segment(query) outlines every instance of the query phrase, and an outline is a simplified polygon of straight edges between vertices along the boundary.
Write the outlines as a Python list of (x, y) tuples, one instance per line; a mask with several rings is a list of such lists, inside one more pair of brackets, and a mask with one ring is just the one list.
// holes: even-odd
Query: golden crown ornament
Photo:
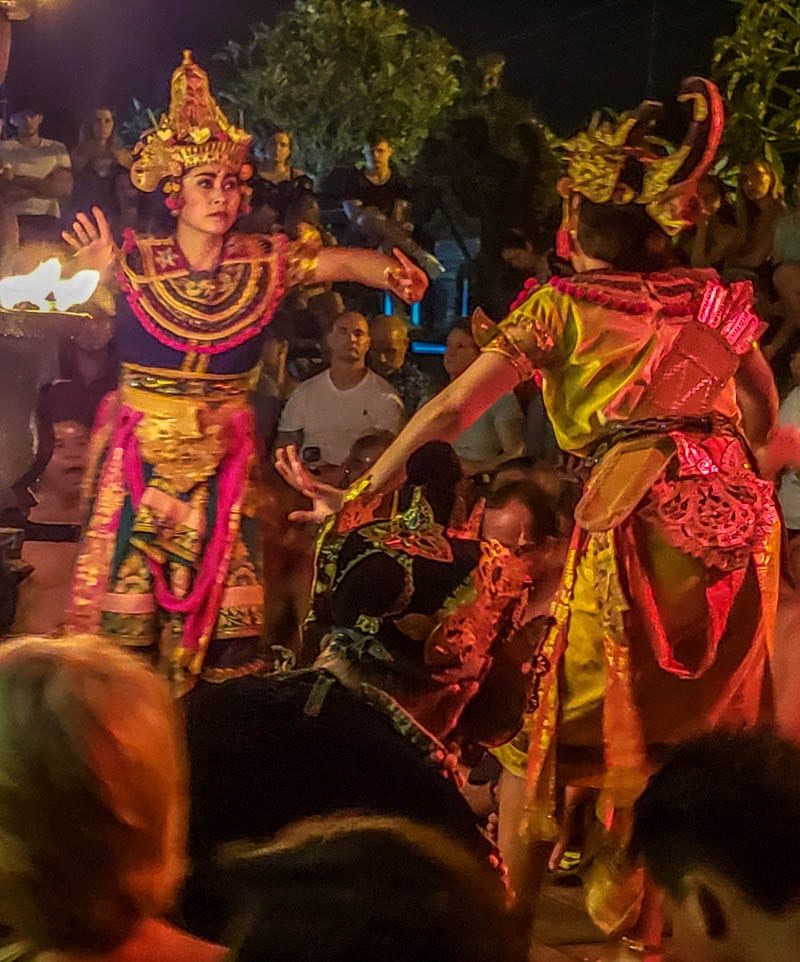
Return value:
[(165, 180), (164, 191), (169, 192), (177, 189), (177, 181), (190, 169), (208, 164), (222, 163), (239, 173), (241, 179), (247, 179), (252, 172), (247, 164), (252, 137), (242, 129), (230, 124), (212, 94), (208, 75), (193, 59), (191, 51), (185, 49), (181, 64), (171, 75), (169, 112), (161, 116), (158, 126), (143, 133), (133, 150), (134, 160), (130, 173), (131, 181), (138, 190), (151, 193)]
[(674, 235), (692, 224), (691, 201), (695, 195), (697, 182), (710, 168), (719, 145), (724, 123), (724, 114), (721, 97), (715, 85), (704, 78), (694, 77), (684, 81), (678, 100), (691, 106), (691, 117), (686, 135), (681, 146), (671, 151), (663, 140), (649, 135), (662, 104), (651, 101), (644, 101), (636, 111), (625, 115), (616, 123), (594, 119), (588, 128), (562, 144), (568, 173), (559, 180), (558, 189), (562, 197), (579, 194), (594, 203), (624, 205), (632, 203), (644, 206), (651, 218), (669, 235)]

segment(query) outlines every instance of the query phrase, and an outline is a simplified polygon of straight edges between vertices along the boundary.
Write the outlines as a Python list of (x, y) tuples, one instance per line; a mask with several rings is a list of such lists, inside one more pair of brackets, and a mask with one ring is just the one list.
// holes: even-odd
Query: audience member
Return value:
[(324, 465), (343, 465), (355, 441), (368, 434), (384, 431), (397, 435), (402, 422), (402, 405), (398, 396), (389, 384), (367, 368), (365, 360), (370, 344), (368, 324), (362, 314), (346, 313), (336, 318), (324, 340), (330, 355), (330, 368), (297, 386), (285, 406), (279, 423), (278, 446), (297, 444), (304, 461), (312, 467)]
[(509, 297), (509, 302), (522, 286), (524, 282), (530, 278), (535, 278), (538, 282), (543, 283), (549, 278), (550, 274), (547, 253), (534, 250), (532, 242), (528, 236), (521, 230), (517, 228), (512, 228), (501, 241), (500, 256), (503, 262), (513, 270), (514, 276), (510, 278), (510, 284), (514, 288)]
[(33, 956), (60, 962), (85, 958), (138, 960), (171, 959), (175, 962), (210, 962), (221, 959), (224, 950), (183, 933), (161, 919), (171, 909), (186, 866), (184, 843), (187, 817), (185, 756), (167, 687), (143, 663), (115, 646), (86, 637), (69, 640), (21, 639), (0, 647), (0, 782), (0, 914)]
[(692, 229), (680, 236), (680, 245), (692, 267), (702, 268), (711, 267), (721, 270), (738, 238), (736, 216), (736, 212), (729, 199), (726, 186), (719, 178), (711, 175), (705, 175), (698, 183), (699, 214)]
[[(289, 204), (283, 226), (287, 236), (295, 240), (302, 238), (306, 242), (316, 241), (325, 247), (338, 246), (335, 236), (330, 233), (322, 222), (322, 216), (318, 201), (311, 192), (301, 191), (295, 199)], [(313, 290), (329, 290), (331, 285), (315, 285)]]
[(13, 632), (25, 634), (53, 634), (63, 628), (75, 562), (85, 517), (85, 507), (82, 503), (81, 487), (87, 459), (90, 425), (82, 398), (60, 391), (64, 381), (44, 390), (40, 405), (40, 421), (38, 427), (41, 443), (52, 452), (41, 474), (30, 487), (31, 505), (27, 511), (22, 559), (33, 567), (33, 571), (19, 586)]
[(314, 187), (312, 179), (298, 168), (293, 167), (290, 162), (292, 150), (292, 136), (289, 131), (278, 127), (267, 138), (263, 147), (264, 160), (256, 166), (255, 176), (252, 181), (253, 193), (251, 201), (252, 214), (246, 225), (248, 229), (266, 232), (277, 226), (285, 227), (289, 208), (302, 194), (313, 192)]
[(768, 299), (772, 265), (771, 261), (775, 228), (785, 209), (783, 198), (783, 188), (778, 173), (770, 163), (763, 159), (753, 161), (743, 166), (738, 177), (736, 203), (737, 237), (730, 247), (724, 265), (723, 280), (752, 279), (756, 287), (756, 292), (763, 305)]
[(434, 392), (429, 379), (408, 356), (410, 337), (408, 327), (403, 318), (397, 315), (379, 314), (372, 319), (369, 326), (371, 344), (367, 360), (372, 370), (387, 381), (401, 398), (406, 416), (409, 417), (431, 397)]
[(344, 466), (345, 470), (344, 484), (348, 484), (365, 474), (382, 453), (386, 450), (393, 439), (393, 435), (387, 431), (368, 435), (357, 440), (352, 447)]
[(117, 134), (115, 114), (109, 107), (97, 107), (81, 127), (78, 145), (71, 153), (74, 183), (70, 205), (71, 211), (88, 211), (94, 206), (99, 206), (111, 217), (115, 227), (120, 228), (136, 226), (137, 199), (126, 173), (132, 162), (131, 153), (121, 145)]
[[(522, 456), (524, 452), (523, 415), (520, 405), (513, 393), (503, 396), (476, 420), (453, 444), (460, 459), (465, 476), (470, 477), (491, 474), (506, 461)], [(465, 371), (479, 355), (480, 351), (473, 337), (469, 321), (465, 320), (456, 323), (448, 334), (444, 359), (444, 367), (451, 381)]]
[(773, 283), (783, 310), (783, 319), (780, 327), (772, 340), (764, 349), (766, 356), (773, 361), (800, 333), (800, 167), (799, 165), (792, 182), (792, 204), (790, 210), (779, 219), (776, 226), (773, 244), (773, 259), (776, 266), (773, 276)]
[[(481, 524), (481, 537), (495, 539), (514, 552), (525, 563), (531, 581), (523, 624), (531, 631), (538, 632), (540, 620), (548, 616), (560, 581), (567, 550), (568, 536), (561, 531), (558, 517), (545, 493), (532, 480), (523, 479), (505, 482), (487, 494)], [(494, 749), (493, 753), (502, 766), (497, 792), (498, 812), (498, 844), (509, 873), (511, 889), (521, 896), (526, 892), (534, 864), (531, 858), (531, 846), (520, 830), (527, 801), (526, 778), (528, 759), (527, 721), (521, 731), (505, 744)]]
[(527, 957), (527, 921), (524, 911), (509, 907), (496, 878), (472, 854), (436, 829), (398, 818), (340, 816), (308, 820), (288, 829), (266, 846), (241, 853), (231, 866), (231, 882), (241, 894), (240, 911), (233, 927), (231, 959), (237, 962), (297, 962), (512, 962), (523, 962)]
[(28, 108), (13, 114), (12, 123), (18, 133), (15, 138), (0, 142), (0, 161), (5, 172), (0, 180), (0, 195), (5, 203), (10, 204), (17, 217), (19, 228), (19, 242), (23, 244), (31, 241), (56, 242), (60, 240), (61, 202), (69, 198), (73, 185), (70, 157), (65, 146), (60, 142), (43, 138), (40, 133), (44, 115), (37, 109)]
[(666, 913), (672, 922), (672, 945), (677, 957), (688, 962), (795, 962), (800, 951), (800, 781), (800, 749), (767, 731), (735, 732), (718, 731), (694, 739), (676, 748), (667, 763), (654, 775), (635, 806), (634, 847), (641, 854), (648, 872), (663, 891)]
[(292, 326), (292, 318), (282, 311), (269, 326), (262, 350), (259, 379), (253, 393), (253, 402), (258, 429), (258, 434), (267, 452), (271, 449), (276, 436), (281, 413), (288, 398), (299, 382), (289, 373), (288, 364)]
[(116, 390), (119, 376), (118, 363), (113, 339), (115, 306), (113, 298), (100, 288), (96, 296), (83, 308), (91, 313), (91, 317), (82, 322), (74, 338), (64, 343), (60, 358), (62, 376), (57, 394), (59, 401), (69, 399), (69, 404), (82, 404), (88, 424), (92, 424), (102, 401), (109, 393)]
[(343, 198), (345, 210), (351, 221), (356, 219), (359, 208), (374, 208), (386, 217), (401, 222), (408, 221), (408, 204), (411, 198), (410, 184), (396, 170), (391, 163), (393, 151), (389, 138), (382, 133), (374, 133), (364, 147), (365, 168), (352, 168), (343, 189)]

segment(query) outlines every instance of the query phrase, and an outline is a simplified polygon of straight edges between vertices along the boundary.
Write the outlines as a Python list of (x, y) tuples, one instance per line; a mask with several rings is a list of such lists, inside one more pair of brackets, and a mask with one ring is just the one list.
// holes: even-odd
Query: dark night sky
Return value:
[[(647, 94), (670, 101), (682, 75), (708, 71), (713, 37), (733, 29), (736, 7), (728, 0), (656, 0), (656, 49), (652, 88), (647, 90), (649, 41), (653, 0), (404, 0), (403, 5), (417, 22), (426, 23), (453, 41), (464, 52), (500, 49), (507, 55), (506, 85), (512, 92), (528, 99), (555, 129), (566, 134), (586, 119), (595, 106), (632, 107)], [(249, 23), (260, 20), (270, 23), (292, 0), (55, 0), (52, 9), (14, 27), (12, 61), (6, 88), (12, 110), (30, 102), (41, 104), (46, 114), (45, 133), (73, 143), (81, 115), (97, 103), (111, 103), (124, 111), (133, 95), (148, 103), (163, 101), (168, 77), (184, 46), (192, 47), (202, 63), (228, 39), (245, 39)]]

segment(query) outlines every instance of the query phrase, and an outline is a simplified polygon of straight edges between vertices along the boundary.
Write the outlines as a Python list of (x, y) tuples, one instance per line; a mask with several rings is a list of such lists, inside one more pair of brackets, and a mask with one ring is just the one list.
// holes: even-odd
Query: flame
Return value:
[(0, 307), (11, 310), (21, 305), (34, 305), (41, 311), (66, 311), (89, 300), (98, 285), (100, 274), (94, 270), (83, 270), (68, 278), (61, 278), (61, 262), (56, 258), (51, 258), (39, 265), (29, 274), (11, 276), (0, 279)]

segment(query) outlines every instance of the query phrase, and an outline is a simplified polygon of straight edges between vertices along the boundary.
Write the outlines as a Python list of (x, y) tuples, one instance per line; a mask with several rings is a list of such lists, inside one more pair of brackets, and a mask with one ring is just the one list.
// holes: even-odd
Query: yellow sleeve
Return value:
[(509, 315), (497, 325), (481, 312), (477, 312), (473, 320), (473, 334), (481, 350), (500, 353), (509, 358), (523, 379), (529, 379), (535, 370), (546, 366), (555, 350), (563, 329), (562, 314), (555, 301), (558, 293), (548, 286), (543, 286), (511, 311)]

